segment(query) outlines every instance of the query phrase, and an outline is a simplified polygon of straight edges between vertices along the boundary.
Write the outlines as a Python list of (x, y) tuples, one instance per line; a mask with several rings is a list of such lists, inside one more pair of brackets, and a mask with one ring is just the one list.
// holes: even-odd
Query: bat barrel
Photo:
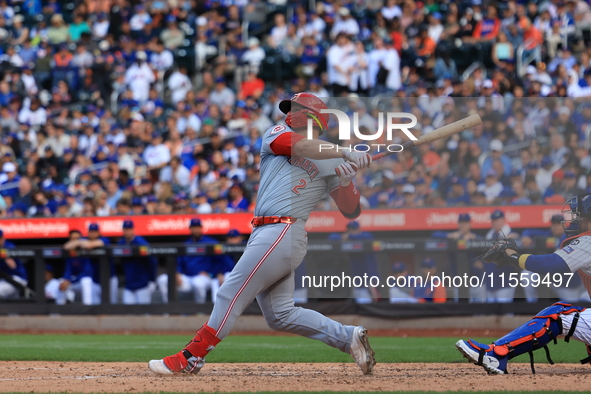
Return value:
[(415, 146), (431, 142), (440, 139), (445, 138), (463, 131), (482, 124), (482, 120), (478, 114), (475, 114), (468, 117), (455, 122), (449, 124), (420, 137), (418, 140), (414, 141)]
[[(420, 137), (416, 140), (408, 141), (402, 144), (404, 149), (408, 149), (440, 139), (445, 138), (476, 126), (482, 124), (482, 120), (478, 114), (475, 114), (455, 122), (449, 124)], [(396, 152), (385, 151), (372, 156), (372, 161), (378, 160)]]

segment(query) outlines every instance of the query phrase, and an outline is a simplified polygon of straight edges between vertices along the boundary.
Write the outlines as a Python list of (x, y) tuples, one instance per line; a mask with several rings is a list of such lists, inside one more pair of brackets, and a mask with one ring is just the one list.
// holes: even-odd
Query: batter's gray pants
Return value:
[(348, 354), (353, 335), (354, 326), (346, 326), (328, 318), (318, 312), (294, 306), (294, 271), (301, 263), (307, 251), (307, 236), (303, 221), (297, 221), (292, 224), (269, 224), (254, 229), (249, 240), (245, 251), (235, 267), (219, 290), (214, 308), (207, 325), (216, 330), (216, 336), (223, 340), (231, 331), (236, 321), (250, 303), (256, 298), (269, 327), (277, 331), (292, 333), (319, 340)]

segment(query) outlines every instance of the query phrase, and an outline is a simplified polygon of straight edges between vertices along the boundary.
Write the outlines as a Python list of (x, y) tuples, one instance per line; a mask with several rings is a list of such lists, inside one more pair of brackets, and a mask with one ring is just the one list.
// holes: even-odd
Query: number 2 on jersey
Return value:
[(293, 187), (292, 190), (296, 195), (300, 195), (300, 190), (298, 189), (302, 189), (306, 187), (307, 185), (307, 183), (305, 179), (300, 179), (298, 184)]

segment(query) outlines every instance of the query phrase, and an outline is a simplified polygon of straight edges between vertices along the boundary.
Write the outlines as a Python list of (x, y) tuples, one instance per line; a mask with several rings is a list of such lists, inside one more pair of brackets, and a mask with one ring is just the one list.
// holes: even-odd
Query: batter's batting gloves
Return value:
[(346, 162), (339, 165), (334, 169), (339, 178), (339, 182), (340, 186), (345, 187), (350, 184), (352, 179), (356, 176), (358, 171), (356, 166), (352, 163)]
[(343, 151), (342, 156), (345, 161), (353, 163), (358, 169), (367, 168), (369, 167), (372, 161), (372, 157), (370, 154), (363, 152), (357, 152), (352, 150), (350, 151)]

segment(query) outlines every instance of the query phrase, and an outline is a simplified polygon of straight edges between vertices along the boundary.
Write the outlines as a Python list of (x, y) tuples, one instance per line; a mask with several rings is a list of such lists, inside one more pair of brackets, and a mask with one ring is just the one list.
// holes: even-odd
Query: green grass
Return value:
[[(179, 351), (190, 340), (188, 336), (167, 335), (0, 335), (0, 360), (75, 361), (111, 362), (116, 361), (145, 362), (154, 358), (161, 358)], [(352, 362), (350, 356), (319, 342), (305, 338), (289, 336), (229, 336), (207, 358), (208, 362), (258, 363), (267, 362)], [(423, 362), (467, 362), (454, 347), (457, 338), (424, 338), (374, 337), (369, 339), (376, 354), (376, 360), (380, 363)], [(577, 363), (587, 355), (583, 345), (574, 341), (568, 344), (560, 340), (557, 346), (549, 345), (553, 360), (558, 363)], [(545, 352), (542, 350), (535, 353), (536, 363), (546, 363)], [(515, 362), (529, 362), (528, 355), (523, 355), (513, 360)], [(485, 343), (490, 343), (492, 338), (474, 338)]]

